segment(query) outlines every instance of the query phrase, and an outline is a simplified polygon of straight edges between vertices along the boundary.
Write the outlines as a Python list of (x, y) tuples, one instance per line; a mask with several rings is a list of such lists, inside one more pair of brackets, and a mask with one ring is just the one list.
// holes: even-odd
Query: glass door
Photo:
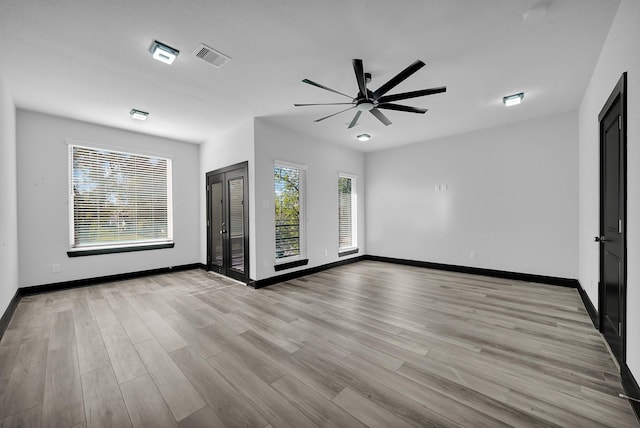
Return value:
[(223, 196), (223, 175), (217, 174), (207, 178), (208, 183), (207, 187), (208, 205), (208, 239), (208, 269), (215, 272), (225, 274), (224, 270), (225, 266), (224, 261), (224, 236), (225, 230)]
[(247, 197), (248, 193), (247, 174), (247, 162), (207, 173), (207, 228), (208, 238), (207, 263), (208, 269), (247, 283), (249, 278), (248, 242), (248, 208)]

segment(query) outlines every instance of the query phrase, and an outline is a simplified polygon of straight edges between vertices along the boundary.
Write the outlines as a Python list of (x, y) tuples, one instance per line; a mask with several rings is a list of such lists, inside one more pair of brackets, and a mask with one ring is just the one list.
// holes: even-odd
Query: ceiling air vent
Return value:
[(220, 68), (230, 61), (231, 58), (216, 50), (202, 43), (195, 52), (195, 56), (209, 63), (218, 68)]

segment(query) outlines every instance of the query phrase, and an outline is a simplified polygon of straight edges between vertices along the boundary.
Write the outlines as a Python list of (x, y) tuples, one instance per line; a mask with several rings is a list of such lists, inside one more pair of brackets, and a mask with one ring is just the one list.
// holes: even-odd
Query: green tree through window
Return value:
[(299, 168), (279, 165), (274, 165), (274, 172), (275, 204), (275, 219), (276, 259), (280, 259), (302, 255), (301, 193), (303, 174)]

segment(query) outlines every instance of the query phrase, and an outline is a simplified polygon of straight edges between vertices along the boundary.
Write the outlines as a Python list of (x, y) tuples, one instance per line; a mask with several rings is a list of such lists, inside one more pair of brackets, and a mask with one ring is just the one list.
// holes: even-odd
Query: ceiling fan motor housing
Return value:
[(370, 99), (361, 99), (357, 102), (356, 106), (357, 110), (362, 111), (369, 111), (373, 109), (374, 107), (374, 101)]

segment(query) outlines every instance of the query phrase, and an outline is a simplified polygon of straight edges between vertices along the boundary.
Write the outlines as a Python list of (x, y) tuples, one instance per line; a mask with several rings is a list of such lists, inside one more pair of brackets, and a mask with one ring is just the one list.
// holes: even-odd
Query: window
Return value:
[(339, 253), (348, 252), (357, 248), (357, 204), (356, 177), (340, 173), (338, 179), (338, 222), (339, 244)]
[(69, 149), (70, 181), (70, 256), (168, 247), (172, 246), (171, 173), (171, 160), (161, 158), (71, 145)]
[(276, 264), (305, 259), (305, 237), (304, 210), (305, 168), (299, 165), (277, 162), (274, 166), (275, 212), (275, 254)]

